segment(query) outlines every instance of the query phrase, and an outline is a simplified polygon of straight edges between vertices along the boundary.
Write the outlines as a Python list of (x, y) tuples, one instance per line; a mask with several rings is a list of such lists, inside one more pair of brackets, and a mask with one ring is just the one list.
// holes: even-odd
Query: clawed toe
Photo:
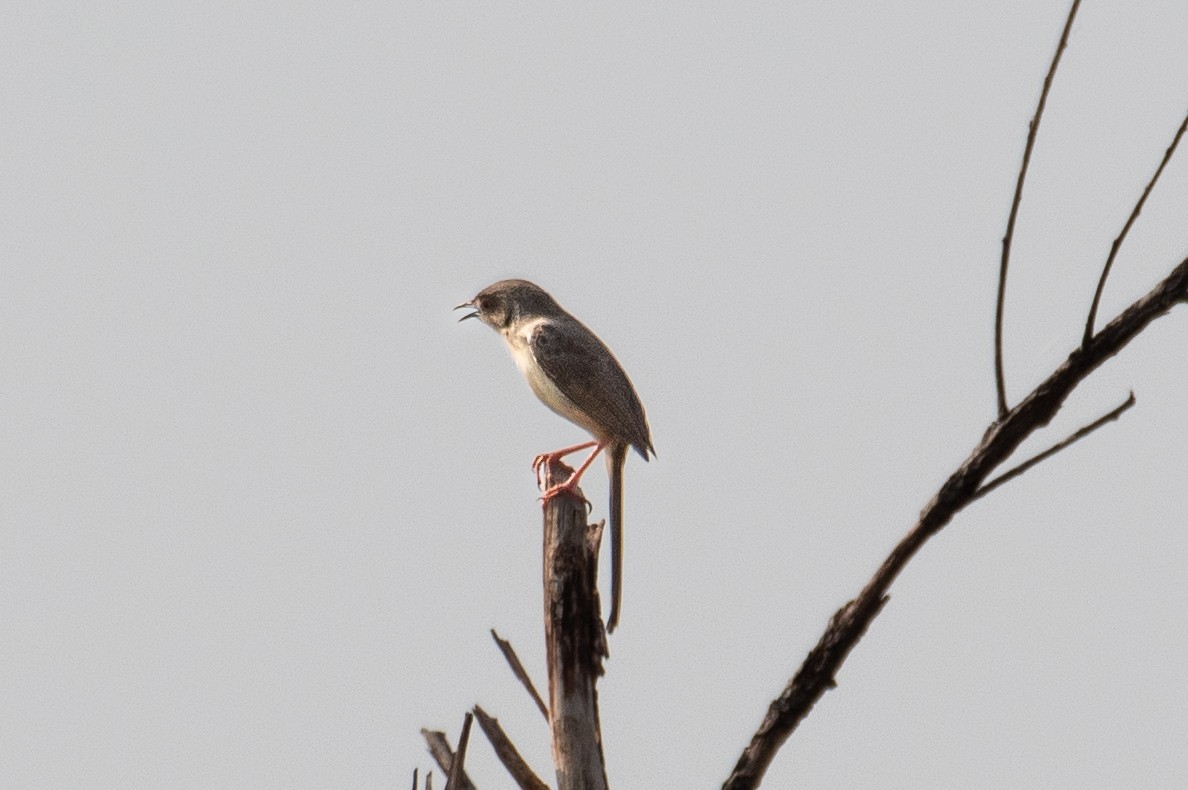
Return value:
[(554, 486), (546, 490), (539, 499), (542, 501), (542, 506), (546, 504), (551, 500), (558, 496), (565, 495), (579, 499), (586, 505), (588, 512), (592, 510), (592, 505), (588, 499), (578, 491), (575, 481), (571, 480)]

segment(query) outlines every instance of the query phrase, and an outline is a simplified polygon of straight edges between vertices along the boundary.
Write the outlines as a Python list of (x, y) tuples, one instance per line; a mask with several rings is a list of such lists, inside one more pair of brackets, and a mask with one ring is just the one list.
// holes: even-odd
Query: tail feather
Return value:
[(623, 472), (629, 447), (626, 443), (611, 445), (606, 452), (606, 460), (609, 483), (611, 541), (611, 605), (607, 625), (608, 633), (613, 632), (618, 625), (621, 603), (623, 536), (622, 521), (623, 499)]

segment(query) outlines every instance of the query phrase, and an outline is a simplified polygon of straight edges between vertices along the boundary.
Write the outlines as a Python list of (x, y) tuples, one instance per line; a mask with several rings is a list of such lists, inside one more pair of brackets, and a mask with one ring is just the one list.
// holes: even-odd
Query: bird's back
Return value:
[(577, 421), (601, 439), (622, 441), (633, 447), (646, 459), (654, 452), (643, 406), (627, 375), (608, 347), (576, 318), (566, 314), (559, 318), (540, 322), (532, 330), (530, 346), (538, 365), (560, 392), (602, 430), (592, 430), (589, 424)]

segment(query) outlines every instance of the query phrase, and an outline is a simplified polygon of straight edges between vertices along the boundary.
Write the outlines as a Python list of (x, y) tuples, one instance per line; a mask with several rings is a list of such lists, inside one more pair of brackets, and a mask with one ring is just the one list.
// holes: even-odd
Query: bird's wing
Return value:
[(530, 344), (538, 365), (564, 395), (608, 433), (604, 438), (624, 441), (636, 448), (647, 459), (651, 443), (644, 410), (630, 380), (609, 349), (587, 328), (574, 318), (563, 322), (543, 321), (534, 329)]

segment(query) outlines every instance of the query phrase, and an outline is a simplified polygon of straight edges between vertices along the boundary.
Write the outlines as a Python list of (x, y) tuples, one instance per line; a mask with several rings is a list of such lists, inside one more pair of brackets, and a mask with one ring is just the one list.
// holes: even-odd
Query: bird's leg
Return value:
[(594, 447), (598, 444), (595, 440), (565, 448), (549, 453), (541, 454), (535, 457), (532, 464), (533, 471), (539, 475), (542, 467), (547, 463), (559, 460), (564, 457), (578, 451)]
[[(557, 496), (564, 494), (577, 495), (576, 489), (581, 477), (604, 448), (606, 443), (592, 441), (544, 455), (538, 456), (534, 461), (534, 468), (537, 472), (539, 477), (540, 470), (545, 464), (577, 451), (591, 447), (596, 448), (589, 456), (565, 482), (553, 486), (545, 491), (541, 498), (545, 503)], [(583, 501), (591, 508), (589, 501), (582, 497)]]

